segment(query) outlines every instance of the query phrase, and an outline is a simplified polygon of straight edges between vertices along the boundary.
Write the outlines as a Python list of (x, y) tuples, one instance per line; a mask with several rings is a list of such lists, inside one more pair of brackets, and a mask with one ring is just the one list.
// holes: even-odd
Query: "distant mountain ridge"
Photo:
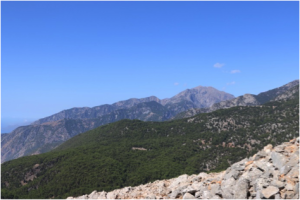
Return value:
[(267, 92), (262, 92), (257, 95), (254, 95), (258, 101), (262, 104), (266, 103), (266, 102), (274, 100), (276, 97), (287, 92), (296, 86), (300, 87), (299, 86), (299, 80), (295, 80), (293, 81), (288, 83), (280, 87), (271, 90), (265, 91)]
[(154, 96), (150, 96), (150, 97), (139, 99), (135, 98), (127, 99), (129, 100), (120, 101), (110, 105), (106, 104), (90, 108), (91, 107), (77, 107), (65, 110), (62, 111), (53, 115), (38, 120), (32, 123), (32, 125), (36, 125), (41, 124), (47, 122), (51, 122), (63, 119), (79, 119), (96, 118), (110, 113), (116, 110), (129, 108), (136, 105), (140, 103), (153, 101), (158, 102), (162, 101), (161, 100)]
[(202, 113), (207, 113), (212, 112), (219, 109), (224, 109), (239, 106), (252, 106), (261, 105), (269, 101), (282, 100), (286, 98), (292, 97), (294, 93), (299, 91), (299, 80), (295, 80), (291, 82), (280, 87), (264, 92), (262, 92), (257, 95), (249, 94), (245, 94), (241, 96), (237, 97), (233, 99), (220, 102), (216, 103), (211, 106), (207, 108), (193, 108), (184, 112), (180, 113), (173, 118), (171, 119), (177, 119), (191, 117), (197, 114)]
[(2, 162), (17, 158), (25, 155), (40, 154), (51, 150), (59, 145), (63, 142), (80, 133), (90, 130), (102, 125), (124, 119), (137, 119), (145, 121), (164, 121), (170, 119), (179, 113), (192, 108), (199, 108), (209, 106), (214, 103), (234, 98), (234, 96), (225, 92), (219, 91), (211, 87), (199, 86), (195, 88), (186, 90), (170, 98), (161, 100), (154, 96), (140, 99), (132, 98), (124, 101), (120, 101), (110, 105), (107, 104), (94, 107), (71, 108), (33, 122), (31, 125), (19, 127), (3, 138), (1, 142), (2, 146), (1, 148)]
[(130, 108), (138, 104), (153, 101), (158, 103), (169, 108), (174, 107), (171, 105), (184, 104), (188, 105), (191, 109), (193, 107), (198, 108), (209, 107), (214, 103), (234, 98), (234, 96), (230, 94), (216, 89), (212, 87), (199, 86), (194, 88), (185, 90), (176, 95), (171, 98), (162, 99), (162, 100), (154, 96), (139, 99), (135, 98), (127, 99), (129, 100), (120, 101), (110, 105), (106, 104), (90, 108), (89, 107), (75, 108), (68, 109), (47, 117), (38, 120), (32, 123), (34, 125), (41, 124), (47, 122), (55, 121), (63, 119), (78, 119), (97, 118), (110, 113), (117, 110)]

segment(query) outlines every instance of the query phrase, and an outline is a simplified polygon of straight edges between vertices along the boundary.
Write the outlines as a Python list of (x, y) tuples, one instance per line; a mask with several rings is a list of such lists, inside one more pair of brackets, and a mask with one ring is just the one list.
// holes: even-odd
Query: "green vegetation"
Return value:
[[(134, 186), (161, 179), (173, 178), (182, 174), (193, 174), (205, 171), (220, 171), (226, 169), (230, 164), (252, 155), (269, 143), (275, 145), (286, 141), (298, 135), (299, 119), (299, 99), (297, 95), (293, 100), (279, 102), (271, 102), (262, 106), (250, 107), (237, 107), (219, 110), (211, 113), (200, 114), (191, 118), (162, 122), (144, 122), (137, 120), (124, 120), (102, 126), (74, 137), (67, 141), (51, 152), (33, 156), (28, 156), (2, 163), (1, 178), (1, 198), (63, 198), (90, 193), (94, 190), (107, 191), (127, 186)], [(133, 150), (132, 147), (142, 147), (148, 150)], [(68, 126), (72, 126), (75, 120), (69, 122)]]

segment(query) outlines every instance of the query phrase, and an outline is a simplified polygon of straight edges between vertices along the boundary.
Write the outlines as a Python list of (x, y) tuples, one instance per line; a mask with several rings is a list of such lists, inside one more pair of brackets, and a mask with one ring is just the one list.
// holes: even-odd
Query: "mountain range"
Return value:
[(272, 101), (278, 100), (282, 99), (287, 98), (287, 95), (292, 95), (298, 91), (299, 84), (299, 80), (295, 80), (291, 82), (280, 87), (264, 92), (262, 92), (257, 95), (249, 94), (245, 94), (236, 98), (216, 103), (209, 107), (205, 108), (193, 108), (189, 110), (180, 113), (173, 118), (171, 119), (177, 119), (189, 117), (193, 116), (200, 113), (207, 113), (220, 109), (224, 109), (233, 107), (238, 106), (252, 106), (261, 105), (267, 102)]
[[(271, 100), (260, 105), (244, 106), (238, 106), (195, 115), (191, 117), (161, 122), (133, 120), (126, 119), (104, 125), (75, 136), (49, 152), (38, 155), (26, 156), (5, 162), (1, 166), (1, 197), (6, 198), (66, 198), (70, 196), (77, 196), (90, 193), (95, 190), (108, 192), (121, 188), (130, 186), (132, 187), (158, 180), (173, 178), (183, 174), (189, 175), (204, 172), (210, 173), (224, 170), (234, 163), (246, 158), (253, 156), (254, 161), (261, 161), (262, 156), (266, 157), (269, 155), (264, 154), (252, 156), (269, 144), (275, 146), (299, 136), (299, 86), (291, 86), (290, 89), (277, 93), (273, 96), (264, 94)], [(239, 177), (241, 171), (245, 170), (245, 176), (252, 176), (251, 174), (261, 174), (266, 170), (262, 164), (258, 170), (255, 165), (248, 173), (243, 167), (234, 165), (235, 167), (232, 173), (226, 172), (226, 181), (240, 185), (231, 177)], [(285, 178), (277, 170), (288, 172), (290, 164), (286, 166), (273, 167), (276, 173), (266, 171), (265, 175), (276, 174), (276, 178)], [(257, 182), (249, 191), (251, 196), (258, 194), (256, 188), (266, 183)], [(63, 119), (67, 121), (74, 120), (66, 126), (70, 128), (80, 127), (77, 119)], [(272, 158), (272, 165), (276, 165), (282, 161), (283, 157), (279, 155)], [(225, 191), (230, 191), (230, 184), (226, 185)], [(282, 153), (282, 147), (275, 150)], [(254, 183), (256, 178), (251, 177)], [(264, 161), (269, 162), (270, 158)], [(295, 183), (300, 181), (295, 179)], [(283, 192), (288, 195), (288, 191)]]
[(151, 102), (155, 102), (164, 106), (172, 112), (177, 113), (188, 108), (199, 108), (208, 107), (218, 102), (226, 100), (233, 99), (234, 96), (225, 92), (216, 89), (212, 87), (207, 87), (199, 86), (194, 88), (186, 90), (176, 95), (171, 98), (161, 100), (153, 95), (149, 97), (140, 99), (132, 98), (124, 101), (120, 101), (110, 105), (107, 104), (90, 108), (86, 107), (80, 108), (74, 108), (62, 111), (56, 114), (43, 118), (32, 123), (34, 125), (43, 124), (41, 123), (57, 121), (63, 119), (86, 119), (97, 118), (111, 113), (114, 111), (124, 109), (128, 109), (141, 103)]
[(292, 88), (300, 84), (298, 79), (282, 86), (256, 95), (248, 94), (243, 95), (236, 98), (232, 95), (216, 89), (212, 87), (206, 87), (200, 86), (186, 90), (170, 98), (161, 100), (155, 96), (139, 99), (134, 98), (123, 101), (120, 101), (110, 105), (106, 104), (90, 108), (88, 107), (72, 108), (35, 121), (31, 125), (18, 127), (17, 129), (1, 138), (1, 163), (9, 160), (28, 155), (33, 155), (47, 152), (57, 147), (64, 142), (78, 134), (91, 130), (99, 126), (125, 119), (136, 119), (144, 121), (163, 121), (190, 117), (200, 113), (206, 113), (221, 109), (239, 106), (251, 106), (260, 105), (266, 102), (279, 98)]
[(38, 120), (27, 126), (23, 126), (19, 127), (1, 139), (1, 162), (3, 162), (23, 156), (43, 153), (53, 149), (65, 141), (80, 133), (90, 130), (102, 125), (124, 119), (137, 119), (145, 121), (164, 121), (170, 119), (179, 113), (192, 108), (202, 108), (210, 106), (215, 103), (234, 98), (233, 95), (218, 90), (212, 87), (207, 87), (199, 86), (194, 88), (186, 90), (170, 98), (161, 100), (155, 96), (139, 99), (134, 98), (117, 102), (111, 105), (106, 104), (90, 108), (88, 107), (76, 108), (72, 108)]

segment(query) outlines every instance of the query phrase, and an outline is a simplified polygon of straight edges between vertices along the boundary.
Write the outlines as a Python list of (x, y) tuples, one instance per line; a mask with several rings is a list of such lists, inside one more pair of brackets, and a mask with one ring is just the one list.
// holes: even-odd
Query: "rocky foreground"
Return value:
[(299, 199), (299, 136), (298, 138), (282, 144), (273, 148), (272, 145), (268, 145), (252, 157), (243, 160), (234, 164), (225, 171), (218, 173), (201, 173), (197, 175), (182, 175), (174, 179), (156, 181), (151, 183), (134, 187), (127, 187), (109, 192), (104, 191), (100, 192), (94, 191), (90, 194), (77, 197), (68, 197), (68, 199), (264, 199)]

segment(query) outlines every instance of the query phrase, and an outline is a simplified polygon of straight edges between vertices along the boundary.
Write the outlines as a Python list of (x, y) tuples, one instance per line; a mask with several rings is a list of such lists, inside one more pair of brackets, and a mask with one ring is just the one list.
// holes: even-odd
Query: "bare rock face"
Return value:
[(272, 196), (275, 196), (275, 194), (279, 193), (279, 189), (276, 187), (272, 186), (268, 186), (267, 188), (262, 190), (262, 193), (264, 197), (268, 199), (269, 198)]
[(293, 94), (297, 93), (298, 91), (299, 93), (299, 85), (294, 86), (292, 89), (291, 89), (283, 93), (275, 98), (274, 101), (289, 100), (287, 99), (293, 98)]
[(239, 162), (235, 163), (225, 171), (218, 173), (201, 173), (197, 175), (193, 175), (189, 176), (185, 174), (173, 179), (165, 180), (160, 180), (147, 184), (134, 187), (126, 187), (122, 189), (118, 189), (107, 193), (94, 191), (90, 194), (77, 197), (68, 197), (68, 199), (260, 199), (264, 198), (269, 199), (299, 199), (299, 137), (276, 147), (272, 148), (272, 145), (268, 145), (262, 150), (253, 156), (245, 159)]

